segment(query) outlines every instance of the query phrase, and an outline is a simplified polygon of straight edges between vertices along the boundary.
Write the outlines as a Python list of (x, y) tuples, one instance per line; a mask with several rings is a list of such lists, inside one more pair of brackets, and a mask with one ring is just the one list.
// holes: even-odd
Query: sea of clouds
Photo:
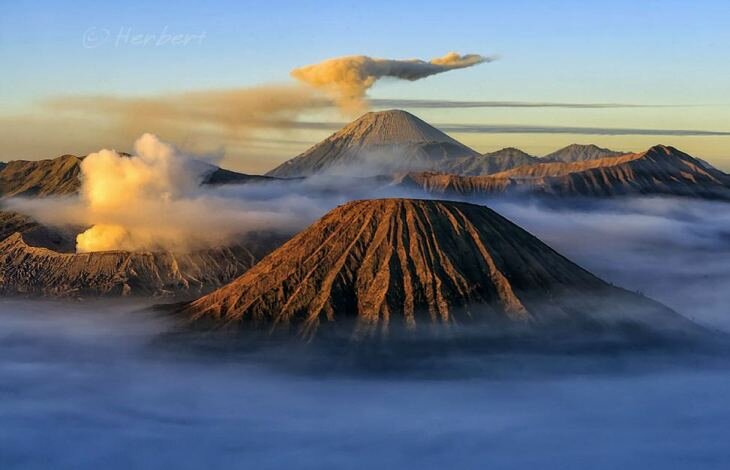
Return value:
[[(244, 467), (249, 468), (445, 468), (726, 468), (730, 453), (725, 437), (730, 429), (730, 378), (721, 358), (685, 355), (567, 356), (457, 356), (440, 363), (424, 361), (412, 370), (386, 367), (331, 368), (332, 358), (317, 350), (307, 367), (289, 367), (303, 358), (282, 348), (239, 352), (171, 339), (172, 320), (144, 309), (149, 305), (118, 301), (57, 302), (0, 300), (0, 468)], [(730, 212), (728, 203), (666, 198), (546, 202), (487, 198), (471, 202), (488, 205), (575, 262), (609, 282), (654, 298), (703, 325), (730, 332)], [(392, 195), (425, 197), (421, 194), (376, 191), (364, 180), (346, 178), (200, 188), (195, 180), (182, 191), (150, 175), (130, 193), (142, 201), (137, 207), (177, 213), (153, 226), (115, 199), (110, 218), (141, 234), (167, 225), (182, 231), (184, 240), (204, 226), (227, 234), (225, 228), (278, 229), (294, 233), (337, 205), (354, 198)], [(80, 201), (60, 201), (45, 212), (31, 201), (17, 202), (40, 218), (74, 207), (84, 216), (105, 211), (83, 192)], [(128, 166), (130, 157), (110, 153), (102, 163)], [(192, 201), (202, 204), (192, 212), (176, 211)], [(155, 158), (151, 167), (173, 170)], [(80, 219), (93, 226), (105, 220)]]
[(290, 369), (282, 361), (281, 349), (276, 351), (280, 361), (267, 360), (267, 351), (233, 353), (210, 348), (193, 348), (161, 339), (172, 327), (169, 320), (140, 310), (140, 304), (26, 302), (4, 300), (0, 302), (0, 462), (2, 468), (279, 468), (486, 468), (725, 468), (730, 455), (725, 436), (730, 429), (730, 377), (726, 368), (705, 358), (641, 356), (575, 358), (555, 356), (453, 357), (451, 366), (461, 365), (458, 373), (446, 374), (427, 367), (399, 373), (330, 370), (331, 356), (313, 356), (323, 367)]

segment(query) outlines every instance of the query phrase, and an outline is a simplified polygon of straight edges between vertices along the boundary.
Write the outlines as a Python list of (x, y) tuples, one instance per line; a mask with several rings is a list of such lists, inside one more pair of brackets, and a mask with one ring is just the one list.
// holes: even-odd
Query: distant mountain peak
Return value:
[[(17, 196), (32, 197), (57, 196), (64, 196), (77, 193), (81, 185), (81, 163), (86, 156), (79, 157), (69, 154), (65, 154), (55, 158), (38, 160), (12, 160), (6, 163), (0, 163), (0, 198)], [(236, 172), (201, 162), (201, 166), (207, 170), (202, 183), (214, 185), (219, 184), (269, 181), (271, 178), (255, 175), (250, 175)], [(132, 157), (129, 153), (120, 152), (119, 156)]]
[(368, 112), (339, 131), (336, 135), (345, 136), (354, 140), (359, 140), (362, 145), (373, 144), (379, 145), (392, 144), (439, 142), (447, 142), (461, 145), (454, 139), (412, 114), (402, 110), (387, 110), (376, 112)]
[(475, 156), (456, 159), (445, 160), (438, 162), (427, 170), (464, 176), (482, 176), (501, 172), (522, 166), (533, 165), (541, 162), (542, 160), (514, 147), (508, 147), (495, 151)]
[(658, 162), (672, 162), (675, 167), (680, 169), (677, 171), (706, 173), (716, 179), (728, 181), (728, 178), (726, 174), (709, 163), (699, 158), (690, 155), (672, 146), (659, 144), (653, 146), (647, 150), (636, 155), (642, 158), (652, 160)]
[(503, 155), (532, 157), (532, 156), (520, 149), (515, 147), (507, 147), (491, 152), (485, 153), (484, 156), (498, 156)]
[(458, 171), (441, 171), (447, 174), (414, 173), (406, 177), (400, 175), (393, 180), (397, 184), (408, 183), (435, 193), (483, 194), (544, 195), (564, 197), (572, 196), (591, 197), (609, 197), (633, 195), (665, 195), (730, 200), (730, 176), (705, 162), (670, 146), (658, 145), (643, 152), (571, 162), (537, 159), (538, 163), (524, 165), (496, 173), (486, 175), (468, 171), (467, 167), (457, 168)]
[(658, 144), (651, 147), (643, 153), (648, 154), (665, 154), (663, 155), (679, 154), (686, 155), (685, 153), (680, 151), (674, 147), (661, 144)]
[(572, 143), (574, 144), (570, 144), (562, 149), (562, 150), (571, 149), (596, 149), (600, 150), (611, 151), (611, 150), (604, 148), (598, 146), (594, 144), (586, 144)]
[(20, 160), (10, 161), (0, 169), (0, 196), (55, 196), (72, 194), (76, 192), (80, 183), (79, 179), (81, 159), (73, 155), (66, 154), (54, 159), (48, 159), (33, 161)]
[(373, 172), (388, 172), (400, 169), (422, 169), (437, 160), (480, 155), (478, 153), (412, 114), (401, 110), (387, 110), (365, 114), (298, 156), (286, 162), (269, 172), (267, 176), (290, 177), (309, 176), (320, 173), (338, 171), (356, 168)]
[(593, 160), (626, 154), (627, 152), (616, 151), (600, 147), (594, 144), (571, 144), (543, 157), (548, 160), (568, 162), (575, 162)]

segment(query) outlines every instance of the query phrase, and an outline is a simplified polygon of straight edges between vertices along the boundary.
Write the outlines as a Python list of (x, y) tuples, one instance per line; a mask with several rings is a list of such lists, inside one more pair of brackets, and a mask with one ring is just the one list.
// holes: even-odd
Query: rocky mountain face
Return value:
[(477, 156), (468, 157), (457, 159), (446, 159), (433, 165), (430, 169), (430, 171), (453, 174), (464, 176), (472, 176), (487, 175), (496, 173), (527, 165), (532, 165), (544, 162), (546, 160), (532, 156), (516, 148), (505, 148), (497, 151)]
[(433, 172), (413, 172), (409, 173), (397, 173), (392, 175), (389, 181), (383, 183), (380, 189), (387, 191), (394, 188), (411, 192), (422, 192), (429, 195), (439, 194), (444, 195), (465, 196), (530, 194), (533, 187), (513, 179), (505, 177), (498, 178), (487, 175), (483, 176), (462, 176), (454, 174)]
[(393, 171), (431, 168), (434, 163), (455, 158), (480, 156), (477, 152), (462, 144), (413, 115), (399, 109), (380, 112), (369, 112), (297, 157), (284, 163), (271, 171), (266, 175), (280, 177), (301, 177), (324, 173), (366, 171), (372, 174), (381, 174)]
[(46, 248), (29, 245), (21, 233), (14, 233), (0, 242), (0, 295), (23, 295), (65, 297), (110, 296), (156, 296), (195, 297), (227, 283), (242, 274), (279, 243), (282, 239), (273, 236), (228, 247), (183, 254), (143, 252), (135, 253), (117, 251), (85, 253), (63, 253)]
[(72, 155), (64, 155), (59, 158), (35, 161), (28, 161), (20, 160), (8, 162), (0, 171), (0, 196), (6, 197), (17, 196), (60, 196), (72, 194), (78, 191), (80, 183), (78, 178), (80, 173), (80, 158)]
[(579, 144), (571, 144), (543, 157), (544, 159), (548, 160), (568, 162), (579, 162), (588, 160), (592, 160), (610, 157), (618, 156), (626, 153), (599, 147), (592, 144), (585, 145)]
[[(17, 160), (9, 162), (0, 166), (0, 197), (12, 197), (16, 196), (29, 197), (64, 196), (77, 193), (80, 187), (80, 164), (84, 158), (71, 155), (64, 155), (53, 159), (33, 161)], [(270, 181), (272, 178), (263, 176), (243, 174), (211, 165), (210, 172), (205, 175), (202, 184), (218, 185), (222, 184)]]
[(558, 196), (612, 197), (626, 195), (663, 195), (730, 200), (730, 176), (714, 168), (705, 166), (699, 161), (673, 147), (655, 146), (645, 152), (571, 163), (551, 162), (525, 166), (487, 176), (463, 176), (433, 173), (396, 174), (391, 182), (395, 185), (423, 190), (430, 193), (466, 195), (475, 194), (543, 195)]
[(488, 208), (471, 204), (429, 200), (384, 199), (351, 202), (335, 209), (265, 258), (235, 281), (181, 308), (181, 315), (198, 325), (272, 331), (285, 330), (308, 338), (327, 328), (340, 328), (360, 336), (384, 335), (392, 328), (414, 329), (421, 326), (469, 324), (514, 325), (530, 329), (547, 328), (552, 325), (578, 325), (609, 329), (623, 322), (686, 322), (677, 314), (655, 302), (609, 285), (568, 260), (528, 233)]

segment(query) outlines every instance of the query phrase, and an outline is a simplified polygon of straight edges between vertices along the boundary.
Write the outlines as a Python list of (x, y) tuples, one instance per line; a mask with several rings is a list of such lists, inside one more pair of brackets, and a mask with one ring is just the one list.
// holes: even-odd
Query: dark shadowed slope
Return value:
[(730, 200), (730, 176), (716, 169), (707, 167), (689, 155), (672, 147), (655, 146), (645, 152), (573, 163), (554, 162), (525, 166), (488, 176), (465, 177), (456, 175), (433, 173), (414, 173), (394, 175), (393, 184), (411, 188), (419, 188), (430, 193), (465, 195), (474, 194), (518, 194), (564, 196), (609, 197), (628, 195), (665, 195)]
[(44, 247), (62, 252), (71, 252), (75, 251), (75, 233), (71, 230), (63, 230), (42, 225), (28, 216), (16, 212), (8, 211), (0, 211), (0, 241), (16, 233), (20, 233), (27, 242), (33, 246)]
[(400, 199), (354, 201), (334, 209), (230, 284), (183, 307), (181, 312), (193, 321), (221, 326), (291, 330), (309, 337), (325, 326), (352, 328), (359, 334), (384, 333), (390, 328), (482, 322), (539, 329), (546, 326), (609, 328), (625, 322), (691, 325), (677, 314), (657, 303), (609, 285), (563, 257), (531, 235), (488, 208), (464, 203)]
[(266, 175), (281, 177), (299, 177), (328, 172), (345, 172), (349, 169), (367, 170), (371, 173), (385, 173), (396, 170), (429, 168), (436, 162), (454, 158), (480, 156), (477, 152), (462, 144), (413, 115), (402, 110), (392, 110), (379, 112), (371, 112), (364, 115), (297, 157), (286, 162), (271, 171)]
[(543, 157), (548, 160), (568, 162), (577, 162), (617, 156), (628, 153), (626, 152), (621, 152), (599, 147), (593, 144), (588, 144), (584, 145), (580, 144), (571, 144)]
[(275, 181), (278, 178), (274, 178), (260, 175), (254, 175), (237, 172), (218, 167), (215, 167), (215, 169), (204, 177), (202, 184), (211, 185), (236, 184), (263, 182)]

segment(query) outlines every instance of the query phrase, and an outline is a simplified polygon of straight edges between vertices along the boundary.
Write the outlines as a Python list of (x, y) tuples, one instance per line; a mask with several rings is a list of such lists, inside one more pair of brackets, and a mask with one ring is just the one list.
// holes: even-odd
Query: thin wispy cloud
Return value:
[(730, 131), (699, 130), (683, 129), (652, 129), (630, 128), (584, 127), (562, 126), (518, 125), (510, 125), (452, 124), (442, 124), (436, 126), (445, 132), (487, 134), (562, 134), (618, 136), (627, 135), (658, 136), (730, 136)]
[[(346, 122), (327, 122), (297, 121), (298, 116), (308, 110), (320, 109), (332, 106), (332, 102), (310, 93), (302, 87), (288, 86), (270, 86), (244, 89), (184, 93), (144, 98), (127, 98), (104, 96), (83, 96), (56, 98), (45, 103), (51, 110), (65, 112), (82, 112), (110, 119), (130, 134), (136, 135), (148, 128), (155, 128), (173, 136), (190, 134), (193, 130), (210, 132), (216, 130), (233, 137), (250, 139), (251, 129), (306, 129), (333, 130), (344, 126)], [(730, 135), (728, 131), (675, 129), (612, 128), (594, 127), (486, 124), (441, 124), (436, 126), (447, 132), (466, 133), (484, 133), (624, 135), (689, 136), (721, 136)], [(592, 109), (677, 107), (689, 107), (702, 105), (636, 104), (622, 103), (572, 103), (493, 101), (414, 100), (408, 99), (370, 99), (369, 104), (377, 108), (544, 108)]]
[(424, 99), (369, 99), (368, 101), (372, 107), (379, 108), (447, 109), (478, 108), (555, 108), (578, 109), (611, 109), (634, 108), (666, 108), (689, 107), (701, 107), (709, 105), (695, 104), (647, 104), (625, 103), (585, 103), (563, 102), (538, 102), (516, 101), (471, 101)]
[[(617, 136), (628, 135), (655, 136), (730, 136), (730, 131), (678, 129), (653, 129), (567, 126), (527, 125), (496, 124), (433, 124), (443, 132), (456, 133), (481, 134), (561, 134)], [(347, 123), (321, 122), (306, 121), (308, 122), (294, 122), (290, 124), (298, 129), (327, 130), (335, 130), (343, 127)]]

